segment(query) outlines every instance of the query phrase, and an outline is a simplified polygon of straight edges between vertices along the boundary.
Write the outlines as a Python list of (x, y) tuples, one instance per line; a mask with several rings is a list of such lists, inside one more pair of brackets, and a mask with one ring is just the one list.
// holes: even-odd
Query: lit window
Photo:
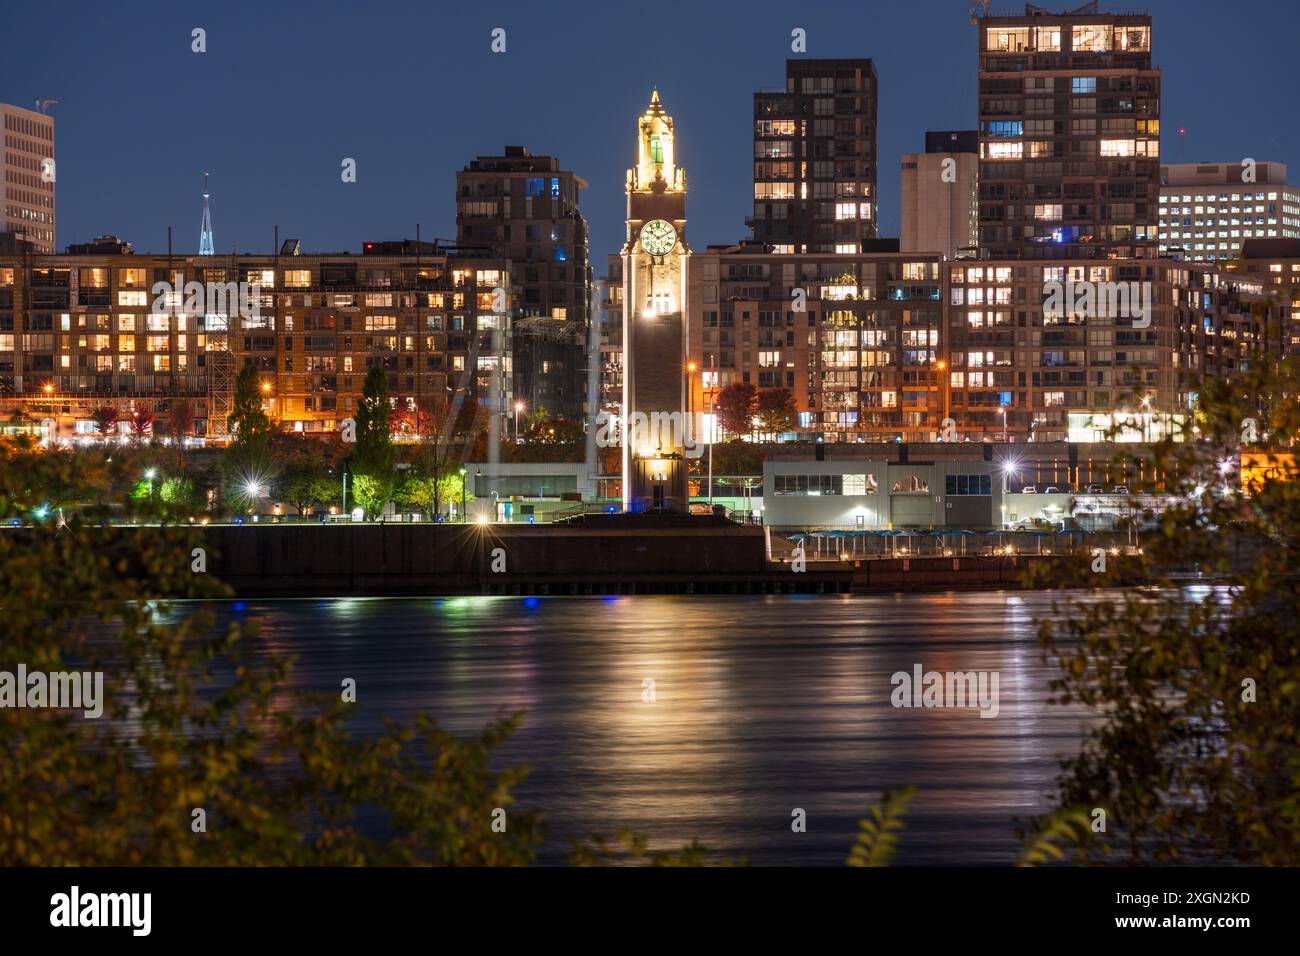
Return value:
[(1078, 25), (1073, 27), (1072, 34), (1072, 49), (1077, 52), (1103, 52), (1111, 50), (1111, 28), (1107, 25)]

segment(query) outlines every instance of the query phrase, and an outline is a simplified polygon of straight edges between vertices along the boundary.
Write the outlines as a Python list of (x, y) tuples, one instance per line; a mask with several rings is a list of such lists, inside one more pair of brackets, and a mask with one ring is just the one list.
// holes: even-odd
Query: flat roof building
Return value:
[(512, 277), (520, 297), (520, 314), (514, 323), (513, 336), (516, 395), (530, 414), (544, 407), (549, 415), (581, 420), (586, 397), (587, 339), (592, 282), (587, 224), (579, 209), (580, 193), (588, 185), (579, 175), (564, 169), (556, 157), (535, 155), (523, 146), (506, 146), (501, 156), (479, 156), (456, 175), (457, 241), (465, 247), (479, 247), (486, 254), (511, 260)]
[[(726, 386), (746, 382), (761, 390), (789, 389), (797, 412), (789, 436), (824, 441), (929, 441), (942, 434), (948, 419), (953, 440), (1100, 440), (1115, 426), (1131, 441), (1157, 438), (1188, 414), (1197, 375), (1231, 376), (1258, 350), (1279, 351), (1260, 279), (1167, 260), (1108, 260), (1091, 263), (1063, 263), (1058, 260), (943, 260), (938, 253), (869, 253), (856, 256), (773, 254), (752, 243), (709, 248), (693, 254), (689, 282), (693, 322), (688, 330), (689, 358), (701, 371), (692, 381), (691, 408), (709, 409)], [(794, 289), (802, 290), (801, 309), (796, 312)]]
[(978, 94), (980, 157), (980, 247), (990, 259), (1154, 258), (1157, 248), (1161, 72), (1152, 65), (1152, 21), (1149, 15), (1101, 14), (1095, 1), (1067, 13), (1055, 14), (1028, 3), (1024, 15), (976, 17), (979, 61)]
[(1300, 238), (1300, 191), (1287, 184), (1287, 165), (1277, 162), (1248, 160), (1220, 163), (1170, 164), (1161, 167), (1159, 222), (1160, 255), (1190, 261), (1225, 261), (1237, 258), (1245, 241), (1281, 238)]
[(755, 240), (783, 253), (859, 253), (877, 236), (877, 80), (871, 59), (787, 59), (785, 89), (778, 92), (756, 91), (753, 100), (754, 138), (754, 215), (749, 221)]
[[(494, 289), (511, 286), (509, 261), (443, 252), (384, 255), (372, 242), (368, 254), (170, 256), (117, 251), (82, 255), (0, 256), (0, 416), (19, 410), (38, 420), (53, 419), (58, 434), (93, 433), (96, 407), (163, 412), (178, 398), (193, 402), (198, 436), (223, 437), (237, 369), (248, 364), (258, 369), (265, 389), (267, 413), (289, 431), (328, 431), (353, 414), (368, 368), (377, 364), (388, 372), (390, 394), (399, 407), (461, 394), (504, 421), (511, 404), (510, 305), (499, 313)], [(153, 293), (158, 282), (168, 282), (173, 292)]]
[(979, 235), (978, 160), (978, 132), (972, 131), (926, 132), (926, 152), (904, 154), (901, 163), (901, 186), (900, 245), (903, 252), (941, 252), (949, 259), (977, 256)]
[(54, 116), (0, 102), (0, 125), (3, 129), (4, 147), (0, 160), (3, 174), (0, 178), (0, 232), (10, 232), (26, 238), (38, 253), (51, 254), (56, 251), (56, 193), (57, 169), (55, 161)]

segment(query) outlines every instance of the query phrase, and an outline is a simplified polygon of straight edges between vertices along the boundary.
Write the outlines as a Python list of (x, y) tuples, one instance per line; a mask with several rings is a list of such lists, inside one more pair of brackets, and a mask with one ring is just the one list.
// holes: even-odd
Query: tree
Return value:
[(269, 453), (269, 443), (272, 432), (270, 420), (263, 409), (259, 374), (254, 366), (245, 364), (236, 377), (231, 414), (227, 418), (227, 426), (234, 438), (222, 457), (223, 492), (226, 502), (240, 511), (255, 508), (262, 496), (270, 492), (276, 476)]
[[(192, 573), (192, 549), (207, 543), (198, 528), (171, 526), (99, 527), (105, 511), (90, 506), (68, 509), (65, 524), (14, 529), (0, 537), (0, 594), (5, 594), (0, 630), (0, 660), (25, 662), (30, 672), (102, 673), (102, 719), (85, 719), (83, 709), (0, 707), (0, 866), (345, 865), (516, 865), (531, 862), (544, 834), (539, 813), (515, 806), (512, 792), (527, 775), (525, 767), (496, 767), (495, 753), (520, 724), (520, 715), (500, 716), (469, 738), (454, 737), (426, 715), (365, 738), (348, 733), (349, 705), (337, 694), (313, 696), (292, 692), (291, 662), (273, 654), (265, 665), (245, 655), (253, 636), (243, 625), (219, 626), (208, 603), (229, 594), (209, 573)], [(2, 443), (0, 478), (8, 493), (0, 497), (0, 519), (29, 514), (59, 488), (78, 488), (88, 455)], [(509, 827), (494, 833), (497, 807), (509, 810)]]
[(152, 433), (155, 420), (155, 414), (147, 409), (141, 408), (135, 410), (128, 419), (133, 438), (137, 442), (142, 440), (147, 435)]
[[(713, 474), (718, 475), (761, 475), (763, 468), (764, 454), (762, 445), (738, 439), (715, 444), (712, 449), (713, 459)], [(704, 474), (707, 469), (708, 462), (707, 454), (691, 461), (691, 473)]]
[(757, 409), (760, 431), (770, 434), (777, 434), (792, 431), (795, 425), (797, 409), (793, 393), (787, 387), (760, 390), (757, 397)]
[(371, 366), (364, 380), (362, 395), (358, 401), (355, 415), (356, 427), (356, 448), (353, 465), (354, 480), (353, 485), (357, 501), (365, 510), (367, 517), (372, 517), (380, 513), (395, 493), (397, 484), (396, 451), (391, 440), (390, 417), (392, 410), (388, 395), (388, 376), (382, 365), (376, 364)]
[(752, 420), (757, 406), (757, 389), (751, 383), (739, 382), (724, 386), (719, 392), (714, 407), (720, 424), (725, 431), (734, 435), (741, 435), (749, 433), (753, 430)]
[(227, 428), (234, 436), (234, 442), (250, 447), (260, 444), (264, 449), (272, 430), (270, 421), (264, 410), (258, 371), (253, 365), (246, 365), (240, 369), (236, 379), (231, 413), (227, 420)]
[(114, 406), (99, 406), (92, 413), (92, 417), (95, 422), (97, 432), (102, 435), (108, 435), (116, 431), (120, 416), (119, 411)]
[(331, 476), (328, 462), (331, 456), (331, 446), (324, 441), (304, 434), (281, 434), (272, 439), (270, 449), (276, 475), (274, 483), (275, 497), (292, 505), (301, 517), (318, 505), (333, 502), (341, 495), (341, 483)]
[[(1059, 808), (1100, 808), (1108, 814), (1108, 829), (1073, 841), (1076, 860), (1115, 855), (1142, 864), (1179, 862), (1294, 866), (1300, 863), (1300, 582), (1294, 571), (1300, 554), (1300, 487), (1291, 459), (1274, 457), (1274, 472), (1238, 474), (1243, 452), (1289, 455), (1300, 435), (1300, 372), (1293, 358), (1280, 362), (1253, 356), (1249, 368), (1230, 380), (1206, 379), (1193, 387), (1200, 397), (1193, 428), (1155, 444), (1150, 462), (1172, 504), (1160, 515), (1157, 530), (1143, 539), (1140, 553), (1106, 563), (1092, 557), (1072, 583), (1100, 587), (1137, 577), (1146, 587), (1068, 599), (1059, 618), (1039, 626), (1044, 657), (1058, 668), (1053, 687), (1059, 702), (1087, 707), (1095, 717), (1080, 753), (1065, 761), (1059, 783)], [(1206, 601), (1187, 594), (1179, 570), (1200, 570), (1219, 586)]]
[(460, 500), (460, 480), (457, 469), (465, 463), (469, 447), (463, 442), (455, 442), (456, 433), (473, 428), (478, 404), (471, 398), (437, 395), (419, 399), (414, 415), (418, 441), (412, 448), (407, 474), (400, 493), (404, 501), (417, 505), (423, 513), (432, 514), (435, 518), (443, 512), (443, 503)]
[(515, 460), (539, 462), (580, 461), (585, 453), (586, 434), (581, 423), (569, 419), (532, 417), (521, 435), (522, 444), (509, 444), (507, 450)]
[(171, 437), (179, 440), (192, 434), (195, 424), (195, 406), (191, 400), (182, 398), (174, 399), (169, 403), (167, 417), (167, 431)]

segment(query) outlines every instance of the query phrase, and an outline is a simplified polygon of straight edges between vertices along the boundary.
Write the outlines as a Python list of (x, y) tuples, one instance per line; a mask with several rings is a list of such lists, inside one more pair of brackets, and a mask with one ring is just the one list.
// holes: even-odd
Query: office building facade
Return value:
[(1226, 262), (1238, 257), (1244, 242), (1267, 239), (1300, 238), (1300, 191), (1287, 184), (1287, 165), (1276, 162), (1250, 160), (1226, 163), (1173, 164), (1162, 166), (1159, 206), (1159, 255), (1189, 261)]
[(54, 116), (0, 102), (0, 126), (3, 130), (2, 173), (0, 177), (0, 210), (4, 219), (0, 231), (30, 242), (37, 253), (50, 254), (56, 252), (56, 194), (57, 172), (54, 136)]

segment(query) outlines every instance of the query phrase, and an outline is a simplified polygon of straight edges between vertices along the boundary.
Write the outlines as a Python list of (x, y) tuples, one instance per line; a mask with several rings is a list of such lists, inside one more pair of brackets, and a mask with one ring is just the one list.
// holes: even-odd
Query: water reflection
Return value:
[[(566, 836), (631, 828), (648, 834), (654, 847), (681, 845), (694, 838), (729, 855), (744, 853), (755, 863), (841, 864), (856, 833), (856, 820), (885, 787), (919, 787), (898, 863), (1009, 863), (1016, 851), (1011, 819), (1045, 810), (1061, 753), (1078, 749), (1080, 714), (1048, 704), (1050, 670), (1040, 659), (1035, 633), (1038, 620), (1053, 612), (1049, 595), (985, 592), (874, 596), (827, 596), (531, 598), (479, 597), (444, 599), (249, 602), (241, 614), (261, 625), (260, 653), (296, 653), (295, 682), (300, 689), (336, 693), (344, 677), (358, 681), (358, 730), (377, 731), (384, 718), (408, 719), (422, 709), (460, 733), (474, 732), (500, 708), (526, 710), (526, 724), (503, 755), (534, 768), (520, 801), (544, 809), (552, 834), (543, 859), (559, 863), (567, 853)], [(891, 675), (920, 663), (925, 670), (1000, 672), (1000, 715), (982, 720), (976, 710), (896, 709), (890, 705)], [(790, 832), (791, 810), (807, 811), (808, 832)]]

